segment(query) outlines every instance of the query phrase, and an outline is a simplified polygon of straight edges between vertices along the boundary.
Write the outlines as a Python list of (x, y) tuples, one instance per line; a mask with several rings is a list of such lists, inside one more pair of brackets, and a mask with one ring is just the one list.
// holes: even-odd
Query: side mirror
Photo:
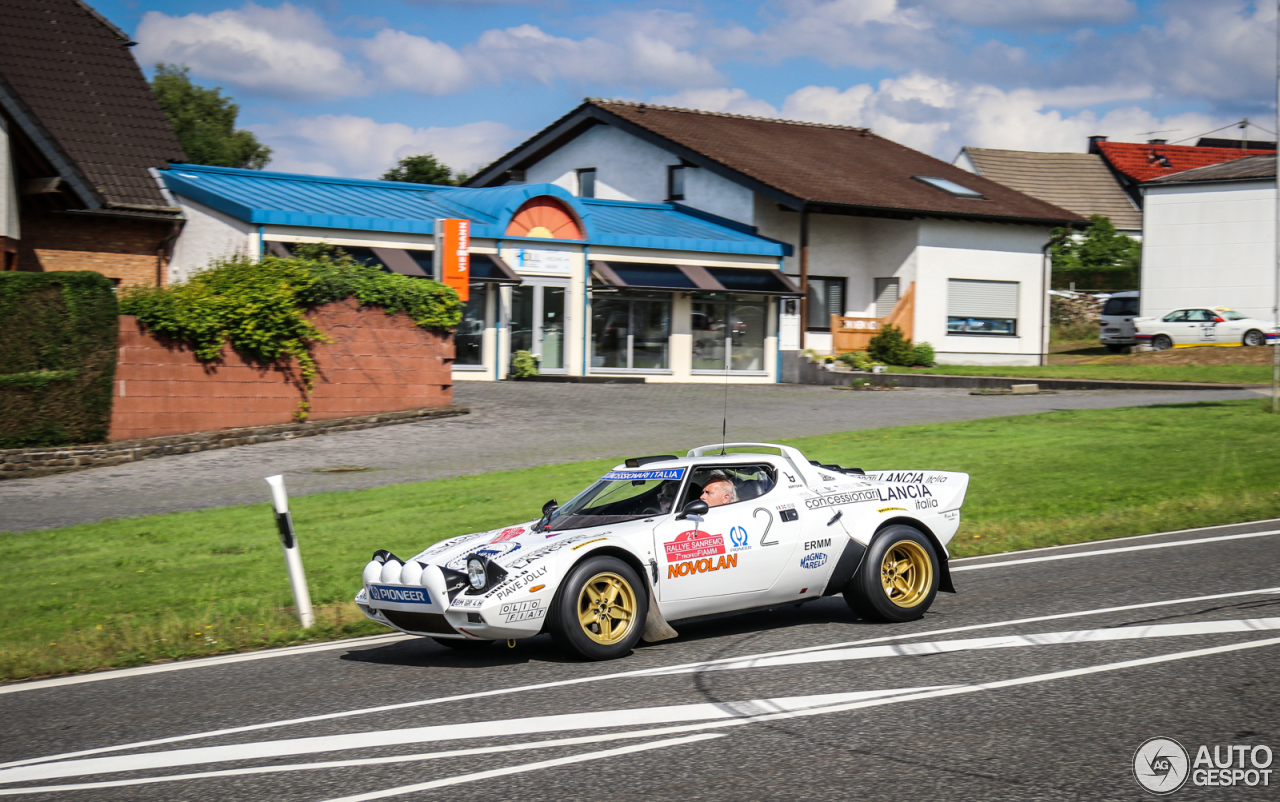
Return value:
[(677, 517), (678, 520), (690, 518), (700, 522), (704, 516), (709, 512), (709, 505), (704, 501), (700, 499), (696, 499), (685, 505), (685, 506)]
[(542, 506), (542, 514), (545, 519), (557, 510), (559, 505), (555, 499), (551, 499)]

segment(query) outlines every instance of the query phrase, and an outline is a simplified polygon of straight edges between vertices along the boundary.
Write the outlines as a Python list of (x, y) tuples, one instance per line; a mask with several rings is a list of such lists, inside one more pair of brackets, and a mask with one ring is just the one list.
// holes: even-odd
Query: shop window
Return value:
[(585, 168), (577, 170), (578, 188), (578, 196), (584, 198), (596, 198), (596, 168)]
[(685, 166), (681, 165), (668, 166), (667, 199), (671, 201), (677, 201), (684, 200), (685, 196)]
[(846, 279), (835, 277), (810, 277), (808, 293), (808, 331), (830, 331), (830, 314), (845, 315), (845, 295)]
[(666, 294), (647, 296), (628, 295), (624, 296), (599, 293), (592, 298), (591, 367), (598, 370), (667, 370), (671, 367), (669, 357), (671, 328), (671, 296)]
[(716, 294), (694, 294), (692, 308), (692, 367), (694, 371), (733, 371), (764, 372), (766, 368), (764, 358), (769, 305), (767, 296)]
[(471, 282), (469, 286), (469, 300), (463, 305), (463, 316), (455, 333), (456, 355), (454, 364), (461, 366), (483, 366), (483, 336), (487, 323), (487, 302), (486, 283)]
[(947, 328), (949, 334), (974, 335), (1017, 336), (1019, 282), (949, 279), (948, 286)]

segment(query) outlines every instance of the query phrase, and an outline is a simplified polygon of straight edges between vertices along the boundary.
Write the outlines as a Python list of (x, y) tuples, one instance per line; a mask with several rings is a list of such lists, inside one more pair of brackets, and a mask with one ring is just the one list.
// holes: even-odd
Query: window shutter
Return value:
[(988, 318), (1016, 318), (1018, 314), (1018, 298), (1019, 282), (949, 279), (948, 316), (955, 317)]
[(875, 316), (881, 318), (888, 316), (896, 305), (899, 298), (899, 278), (875, 278)]

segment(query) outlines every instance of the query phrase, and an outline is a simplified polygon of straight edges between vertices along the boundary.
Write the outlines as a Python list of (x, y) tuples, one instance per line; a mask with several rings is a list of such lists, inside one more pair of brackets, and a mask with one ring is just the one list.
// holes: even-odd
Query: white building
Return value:
[(1227, 306), (1255, 319), (1272, 320), (1277, 277), (1276, 234), (1276, 156), (1251, 156), (1158, 178), (1141, 185), (1145, 200), (1141, 309), (1143, 316), (1158, 316), (1177, 308), (1189, 306)]
[[(469, 186), (488, 187), (550, 183), (580, 197), (673, 205), (677, 210), (788, 245), (783, 269), (806, 292), (800, 308), (780, 319), (783, 351), (832, 348), (831, 315), (885, 319), (901, 298), (915, 298), (910, 323), (913, 339), (933, 343), (940, 362), (954, 364), (1037, 364), (1046, 349), (1045, 303), (1047, 265), (1042, 253), (1053, 227), (1084, 223), (1075, 214), (858, 128), (783, 121), (612, 101), (590, 100), (470, 178)], [(687, 301), (697, 307), (706, 293), (690, 292)]]

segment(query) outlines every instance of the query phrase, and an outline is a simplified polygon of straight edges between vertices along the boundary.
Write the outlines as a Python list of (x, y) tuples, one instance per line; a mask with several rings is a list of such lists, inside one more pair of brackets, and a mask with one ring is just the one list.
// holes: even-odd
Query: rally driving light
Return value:
[(473, 589), (479, 591), (484, 589), (487, 583), (487, 577), (484, 563), (479, 557), (473, 557), (467, 561), (467, 572), (469, 581)]

